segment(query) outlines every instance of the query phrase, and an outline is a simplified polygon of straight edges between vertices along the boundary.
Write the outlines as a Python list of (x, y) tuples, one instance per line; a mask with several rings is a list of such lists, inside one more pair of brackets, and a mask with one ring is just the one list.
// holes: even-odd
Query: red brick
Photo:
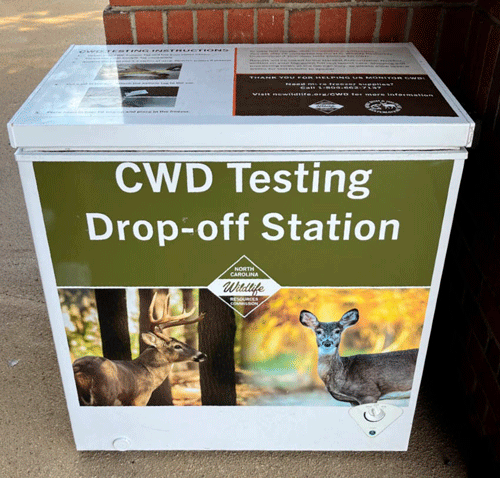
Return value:
[(491, 444), (492, 448), (493, 458), (497, 463), (500, 462), (500, 436), (498, 435), (491, 439)]
[[(464, 285), (463, 298), (462, 309), (468, 321), (467, 325), (471, 325), (475, 321), (477, 316), (481, 317), (481, 310), (477, 299), (473, 295), (465, 283)], [(485, 325), (486, 334), (485, 341), (487, 338), (487, 330)], [(456, 282), (461, 282), (458, 276)]]
[(436, 66), (436, 70), (446, 84), (454, 90), (461, 74), (464, 62), (466, 42), (472, 18), (472, 9), (468, 8), (461, 8), (447, 10), (444, 18), (441, 36), (438, 59)]
[(223, 43), (224, 41), (224, 17), (223, 10), (198, 10), (196, 14), (197, 16), (197, 37), (198, 43), (204, 44)]
[(482, 311), (483, 309), (484, 316), (492, 331), (497, 341), (500, 341), (500, 310), (498, 306), (499, 301), (497, 297), (493, 293), (487, 285), (483, 285), (480, 295), (480, 304)]
[[(334, 3), (344, 1), (346, 0), (274, 0), (274, 3), (292, 3), (296, 4), (311, 3), (316, 3), (320, 4), (327, 3)], [(380, 0), (375, 0), (378, 1)]]
[(484, 284), (488, 285), (493, 290), (500, 291), (500, 277), (499, 273), (500, 267), (500, 258), (498, 254), (498, 247), (493, 244), (490, 247), (484, 250), (480, 250), (477, 254), (477, 259), (480, 264)]
[(234, 3), (238, 4), (245, 3), (259, 3), (259, 0), (252, 2), (252, 0), (191, 0), (191, 3), (196, 4), (230, 4)]
[(469, 413), (469, 422), (471, 425), (476, 436), (481, 437), (483, 432), (482, 427), (482, 425), (479, 419), (475, 410), (471, 410)]
[[(472, 252), (477, 251), (481, 253), (486, 253), (495, 252), (491, 250), (493, 243), (494, 236), (497, 230), (497, 223), (498, 211), (494, 208), (494, 204), (488, 200), (492, 190), (487, 188), (487, 185), (496, 188), (496, 184), (491, 184), (490, 176), (481, 180), (481, 185), (485, 188), (483, 194), (479, 195), (476, 194), (468, 198), (467, 202), (472, 211), (472, 221), (469, 226), (473, 228), (474, 233), (471, 237), (470, 247)], [(482, 270), (485, 266), (481, 264), (482, 260), (475, 260)], [(482, 159), (486, 164), (487, 155), (486, 154)]]
[[(498, 109), (500, 94), (500, 52), (496, 62), (495, 68), (492, 73), (492, 78), (490, 88), (488, 101), (486, 105), (484, 119), (485, 124), (487, 128), (491, 128), (495, 120)], [(498, 37), (500, 28), (495, 26), (492, 35), (496, 38)]]
[(484, 391), (486, 397), (495, 415), (500, 417), (500, 387), (497, 379), (487, 361), (474, 334), (471, 334), (471, 338), (467, 352), (468, 357), (476, 375), (479, 379), (480, 388)]
[(481, 386), (485, 393), (489, 403), (495, 415), (500, 417), (500, 387), (496, 377), (493, 374), (487, 363), (484, 370), (479, 376), (479, 382)]
[(473, 296), (477, 297), (481, 289), (483, 277), (481, 272), (479, 268), (475, 262), (472, 256), (468, 251), (464, 251), (459, 259), (461, 268), (461, 272)]
[(228, 18), (227, 22), (228, 28), (228, 43), (254, 43), (254, 9), (234, 9), (228, 11)]
[(468, 360), (468, 357), (464, 354), (462, 354), (463, 362), (460, 367), (462, 379), (464, 385), (468, 393), (473, 393), (477, 387), (476, 373), (474, 369)]
[(138, 44), (160, 44), (164, 42), (163, 33), (162, 11), (137, 11), (135, 14), (135, 20)]
[(480, 26), (475, 47), (473, 54), (473, 58), (471, 66), (470, 87), (471, 87), (470, 91), (472, 95), (471, 100), (474, 100), (474, 107), (477, 108), (475, 101), (477, 100), (477, 94), (478, 90), (484, 63), (484, 57), (490, 34), (492, 27), (490, 22), (483, 22)]
[(192, 11), (176, 10), (178, 11), (168, 11), (167, 18), (168, 23), (167, 28), (168, 44), (190, 44), (194, 43), (193, 32), (194, 34), (193, 19), (193, 15)]
[(167, 5), (181, 5), (186, 4), (186, 0), (110, 0), (110, 5), (115, 6), (146, 6)]
[(439, 26), (441, 10), (440, 8), (415, 8), (414, 11), (409, 36), (409, 41), (414, 43), (415, 46), (426, 59), (427, 61), (432, 62), (435, 45)]
[[(463, 239), (469, 248), (472, 244), (474, 239), (475, 231), (474, 227), (472, 226), (474, 222), (474, 214), (468, 202), (461, 201), (460, 207), (457, 207), (456, 214), (457, 222), (454, 223), (458, 229)], [(470, 181), (472, 181), (472, 174), (464, 175), (464, 192), (466, 189), (466, 184)], [(460, 261), (461, 257), (457, 257), (457, 260)], [(474, 188), (476, 188), (476, 184), (474, 184)]]
[(485, 436), (492, 437), (499, 434), (499, 429), (500, 422), (499, 424), (499, 419), (494, 413), (490, 407), (488, 407), (483, 423), (483, 428)]
[[(495, 122), (493, 124), (493, 129), (492, 134), (490, 139), (492, 144), (492, 148), (496, 148), (494, 149), (499, 152), (495, 155), (498, 157), (500, 156), (500, 113), (496, 118)], [(500, 102), (496, 110), (500, 112)]]
[[(489, 334), (488, 327), (484, 318), (480, 313), (477, 307), (477, 303), (475, 306), (470, 307), (471, 312), (471, 316), (469, 317), (470, 323), (470, 327), (474, 332), (475, 335), (483, 350), (485, 350), (489, 339)], [(467, 315), (467, 308), (465, 311)]]
[(257, 43), (284, 43), (284, 10), (280, 9), (262, 9), (258, 11), (257, 24)]
[(497, 343), (494, 339), (491, 339), (488, 344), (486, 351), (486, 357), (490, 366), (495, 374), (498, 373), (500, 366), (500, 349)]
[(493, 16), (498, 19), (500, 19), (500, 2), (497, 0), (479, 0), (478, 5), (478, 6), (489, 14)]
[(482, 425), (483, 425), (486, 412), (488, 408), (488, 400), (483, 390), (479, 386), (474, 393), (473, 396), (474, 405), (478, 416)]
[(478, 112), (482, 115), (486, 112), (490, 90), (497, 60), (500, 44), (500, 28), (496, 27), (492, 27), (484, 55), (484, 62), (478, 90), (476, 103)]
[(320, 11), (319, 30), (319, 42), (344, 43), (346, 38), (347, 9), (341, 8), (335, 9), (323, 9)]
[(408, 11), (404, 8), (384, 8), (382, 15), (382, 20), (380, 29), (379, 40), (381, 42), (402, 42), (405, 38), (405, 31)]
[(289, 26), (288, 41), (291, 43), (314, 43), (315, 17), (315, 10), (303, 10), (301, 11), (291, 11), (289, 17)]
[(493, 243), (490, 251), (484, 251), (483, 256), (479, 258), (481, 261), (482, 268), (482, 272), (484, 276), (484, 282), (489, 285), (490, 289), (500, 291), (500, 258), (499, 251), (500, 237), (497, 235)]
[(468, 98), (471, 98), (475, 95), (471, 92), (476, 91), (472, 86), (473, 66), (476, 56), (476, 48), (480, 36), (480, 32), (484, 30), (483, 26), (486, 21), (484, 15), (475, 12), (472, 17), (468, 43), (465, 54), (465, 58), (462, 77), (461, 75), (460, 88), (466, 93)]
[[(499, 292), (495, 290), (495, 294), (490, 288), (486, 279), (481, 290), (479, 298), (481, 308), (486, 316), (488, 321), (494, 330), (498, 328), (499, 334), (500, 332), (500, 324), (495, 326), (490, 322), (494, 321), (498, 321), (500, 318), (500, 300), (496, 293)], [(496, 338), (500, 341), (500, 335)], [(489, 251), (485, 251), (488, 253)]]
[(471, 333), (470, 340), (466, 352), (469, 362), (474, 370), (475, 374), (480, 378), (486, 367), (487, 363), (483, 353), (479, 342), (474, 333)]
[(492, 5), (488, 13), (493, 16), (498, 20), (500, 20), (500, 4), (497, 0), (495, 3), (495, 5)]
[(129, 12), (112, 12), (105, 9), (103, 16), (104, 27), (107, 44), (132, 44), (133, 42)]
[(351, 22), (349, 43), (368, 43), (372, 42), (376, 26), (377, 8), (369, 7), (364, 8), (352, 8), (351, 13)]

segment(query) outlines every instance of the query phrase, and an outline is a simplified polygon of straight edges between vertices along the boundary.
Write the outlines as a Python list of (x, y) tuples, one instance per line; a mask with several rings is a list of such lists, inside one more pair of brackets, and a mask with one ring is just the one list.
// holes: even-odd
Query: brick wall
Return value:
[(477, 449), (487, 449), (490, 455), (500, 460), (500, 128), (500, 0), (452, 1), (325, 0), (295, 1), (277, 0), (235, 1), (213, 0), (111, 0), (111, 5), (103, 12), (107, 43), (227, 43), (306, 42), (413, 42), (447, 84), (481, 125), (476, 148), (467, 160), (438, 304), (425, 375), (430, 377), (449, 412), (450, 404), (457, 405), (456, 417), (463, 417), (464, 409), (480, 438)]
[[(110, 5), (104, 10), (104, 22), (107, 44), (145, 44), (250, 43), (399, 42), (411, 41), (451, 87), (455, 87), (464, 65), (464, 55), (474, 13), (478, 9), (476, 0), (413, 0), (405, 1), (371, 0), (364, 1), (358, 0), (343, 1), (337, 0), (297, 0), (288, 2), (283, 0), (154, 0), (110, 0)], [(495, 15), (497, 1), (483, 0), (483, 15)]]
[(428, 60), (435, 61), (442, 30), (472, 11), (473, 0), (450, 1), (397, 1), (377, 0), (365, 1), (313, 0), (309, 1), (261, 0), (250, 1), (242, 0), (227, 1), (221, 0), (110, 0), (110, 6), (104, 11), (104, 22), (107, 42), (131, 44), (138, 43), (218, 43), (375, 42), (413, 41)]
[[(454, 51), (451, 38), (455, 27), (451, 24), (449, 33), (442, 32), (443, 38), (450, 37), (450, 44), (446, 47), (453, 58), (460, 58), (461, 72), (453, 79), (453, 67), (437, 63), (438, 71), (480, 125), (480, 134), (476, 137), (477, 145), (466, 162), (444, 274), (433, 333), (435, 349), (429, 361), (439, 361), (438, 355), (444, 351), (437, 343), (449, 342), (445, 352), (451, 359), (449, 366), (458, 368), (461, 383), (465, 392), (465, 410), (479, 437), (479, 447), (488, 451), (489, 455), (500, 461), (500, 235), (500, 104), (500, 1), (479, 0), (473, 12), (463, 51)], [(454, 323), (452, 332), (443, 324)]]

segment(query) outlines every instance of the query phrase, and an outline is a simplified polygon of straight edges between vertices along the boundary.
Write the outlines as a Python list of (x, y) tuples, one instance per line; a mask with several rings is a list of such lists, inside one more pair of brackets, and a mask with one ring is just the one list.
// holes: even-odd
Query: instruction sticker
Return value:
[(346, 50), (340, 46), (326, 46), (322, 48), (297, 47), (292, 49), (277, 49), (261, 50), (241, 48), (237, 49), (235, 88), (235, 116), (305, 116), (309, 115), (372, 116), (384, 115), (450, 117), (457, 116), (426, 73), (410, 54), (390, 49), (377, 51), (364, 48)]

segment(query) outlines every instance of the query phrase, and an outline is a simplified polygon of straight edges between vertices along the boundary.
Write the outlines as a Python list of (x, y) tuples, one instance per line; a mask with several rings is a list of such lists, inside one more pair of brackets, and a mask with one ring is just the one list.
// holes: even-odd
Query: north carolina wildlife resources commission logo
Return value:
[(254, 310), (261, 305), (280, 289), (280, 285), (278, 284), (253, 262), (244, 255), (238, 261), (233, 264), (208, 286), (208, 289), (239, 314), (244, 317), (248, 315)]
[(370, 101), (365, 104), (365, 108), (372, 112), (382, 114), (391, 114), (398, 113), (403, 108), (400, 104), (387, 100), (377, 99), (379, 100), (374, 100)]
[(343, 108), (343, 106), (328, 100), (322, 100), (313, 104), (309, 105), (309, 107), (323, 113), (328, 114), (329, 114)]

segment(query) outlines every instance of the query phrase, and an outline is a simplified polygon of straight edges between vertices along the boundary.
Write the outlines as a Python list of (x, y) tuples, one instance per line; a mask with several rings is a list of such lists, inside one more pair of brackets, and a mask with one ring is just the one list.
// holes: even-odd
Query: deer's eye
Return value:
[(182, 346), (178, 344), (177, 343), (174, 347), (174, 349), (178, 350), (182, 350)]
[(319, 336), (323, 335), (323, 331), (320, 329), (319, 328), (316, 332), (317, 335)]

